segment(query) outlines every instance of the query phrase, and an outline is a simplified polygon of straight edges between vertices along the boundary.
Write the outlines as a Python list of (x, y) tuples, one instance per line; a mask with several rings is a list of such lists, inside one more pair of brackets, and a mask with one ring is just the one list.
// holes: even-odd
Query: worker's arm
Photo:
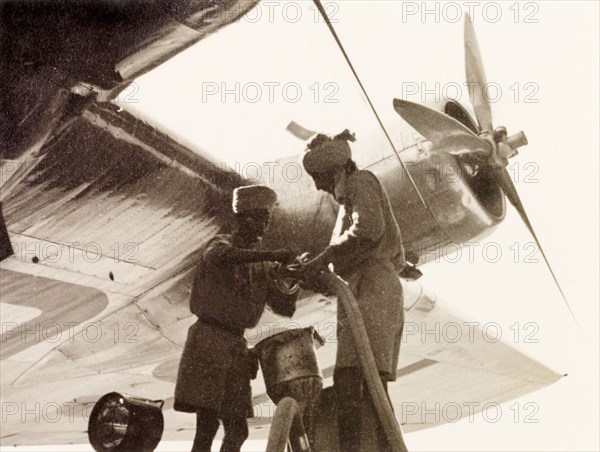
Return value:
[(275, 261), (283, 263), (290, 263), (296, 257), (297, 253), (290, 249), (268, 250), (258, 250), (235, 247), (229, 242), (225, 240), (215, 240), (215, 243), (208, 247), (205, 258), (209, 262), (217, 264), (234, 264), (251, 263), (267, 261)]
[(383, 208), (381, 186), (375, 175), (366, 171), (361, 171), (349, 177), (347, 187), (347, 204), (350, 208), (352, 223), (348, 229), (330, 244), (332, 255), (339, 253), (345, 254), (345, 251), (354, 249), (362, 244), (372, 246), (380, 241), (385, 231), (385, 222)]
[[(348, 266), (378, 244), (385, 231), (385, 224), (383, 208), (381, 187), (375, 176), (369, 172), (361, 172), (348, 179), (347, 198), (345, 202), (349, 207), (348, 211), (351, 212), (351, 226), (337, 238), (321, 253), (307, 264), (306, 268), (309, 272), (318, 268), (322, 268), (333, 262), (335, 268)], [(344, 211), (340, 211), (340, 215), (344, 215)], [(338, 218), (338, 224), (342, 221)]]

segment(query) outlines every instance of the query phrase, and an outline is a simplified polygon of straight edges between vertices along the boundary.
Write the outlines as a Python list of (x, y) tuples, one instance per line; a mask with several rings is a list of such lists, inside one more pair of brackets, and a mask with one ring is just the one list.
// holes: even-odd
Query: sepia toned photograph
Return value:
[(0, 0), (0, 452), (239, 452), (600, 451), (599, 135), (600, 4), (596, 1), (206, 0)]

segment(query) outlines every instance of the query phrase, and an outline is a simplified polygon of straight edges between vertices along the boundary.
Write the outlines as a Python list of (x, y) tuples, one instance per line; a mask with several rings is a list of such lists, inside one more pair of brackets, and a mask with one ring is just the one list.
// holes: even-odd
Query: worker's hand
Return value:
[(327, 282), (322, 273), (300, 280), (300, 287), (303, 289), (308, 290), (328, 296), (335, 295), (335, 293)]
[(311, 254), (310, 252), (305, 252), (303, 253), (297, 257), (297, 260), (303, 264), (307, 263), (312, 259)]
[(410, 281), (414, 281), (420, 278), (423, 274), (418, 268), (411, 263), (407, 261), (404, 265), (399, 273), (399, 276)]
[(281, 249), (272, 251), (273, 255), (273, 260), (279, 262), (283, 264), (288, 264), (294, 262), (299, 252), (291, 248), (285, 248)]
[(284, 265), (280, 264), (277, 269), (278, 275), (280, 278), (285, 279), (287, 278), (300, 279), (300, 268), (293, 264)]
[(327, 257), (322, 254), (315, 258), (306, 262), (302, 265), (301, 271), (301, 275), (303, 281), (313, 280), (323, 271), (327, 269)]
[(288, 263), (285, 267), (288, 272), (293, 273), (294, 277), (299, 278), (302, 272), (305, 263), (310, 262), (310, 253), (306, 252), (301, 254), (297, 253), (297, 255), (292, 262)]

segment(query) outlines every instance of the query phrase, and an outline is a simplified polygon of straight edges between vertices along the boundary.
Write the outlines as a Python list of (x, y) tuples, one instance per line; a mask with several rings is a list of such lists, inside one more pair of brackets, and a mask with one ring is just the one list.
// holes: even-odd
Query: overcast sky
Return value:
[[(565, 379), (521, 400), (540, 403), (540, 423), (524, 425), (504, 418), (497, 424), (460, 422), (407, 436), (413, 450), (470, 448), (474, 450), (597, 450), (598, 400), (597, 370), (598, 336), (598, 152), (598, 2), (429, 2), (425, 16), (423, 2), (324, 2), (335, 21), (335, 26), (375, 106), (386, 123), (400, 121), (391, 106), (393, 97), (430, 102), (444, 95), (456, 96), (464, 104), (470, 103), (464, 75), (462, 10), (471, 8), (490, 86), (495, 126), (505, 125), (511, 133), (524, 129), (530, 142), (511, 163), (511, 172), (526, 209), (587, 339), (582, 341), (539, 253), (533, 256), (539, 263), (526, 262), (532, 239), (510, 206), (505, 223), (488, 239), (501, 247), (504, 257), (493, 264), (476, 249), (472, 261), (465, 255), (424, 266), (424, 284), (466, 312), (469, 318), (498, 322), (506, 328), (515, 323), (536, 322), (539, 326), (540, 343), (515, 345), (558, 371), (571, 374)], [(135, 87), (121, 94), (121, 104), (195, 149), (232, 166), (264, 161), (301, 152), (304, 144), (284, 131), (292, 119), (314, 130), (335, 133), (349, 127), (360, 138), (380, 131), (331, 35), (309, 1), (294, 2), (264, 2), (240, 22), (209, 37), (137, 81)]]

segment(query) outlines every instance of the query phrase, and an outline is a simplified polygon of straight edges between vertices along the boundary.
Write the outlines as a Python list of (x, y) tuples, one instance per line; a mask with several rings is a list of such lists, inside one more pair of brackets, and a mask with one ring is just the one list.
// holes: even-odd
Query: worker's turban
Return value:
[(346, 164), (352, 157), (351, 149), (347, 141), (355, 141), (354, 136), (346, 130), (333, 138), (320, 134), (309, 143), (307, 151), (304, 153), (302, 161), (305, 170), (312, 176), (318, 174), (323, 174), (332, 172)]
[(263, 185), (253, 185), (249, 186), (244, 186), (236, 188), (233, 193), (233, 198), (232, 207), (234, 212), (237, 213), (253, 210), (271, 210), (277, 201), (277, 194), (271, 189)]

